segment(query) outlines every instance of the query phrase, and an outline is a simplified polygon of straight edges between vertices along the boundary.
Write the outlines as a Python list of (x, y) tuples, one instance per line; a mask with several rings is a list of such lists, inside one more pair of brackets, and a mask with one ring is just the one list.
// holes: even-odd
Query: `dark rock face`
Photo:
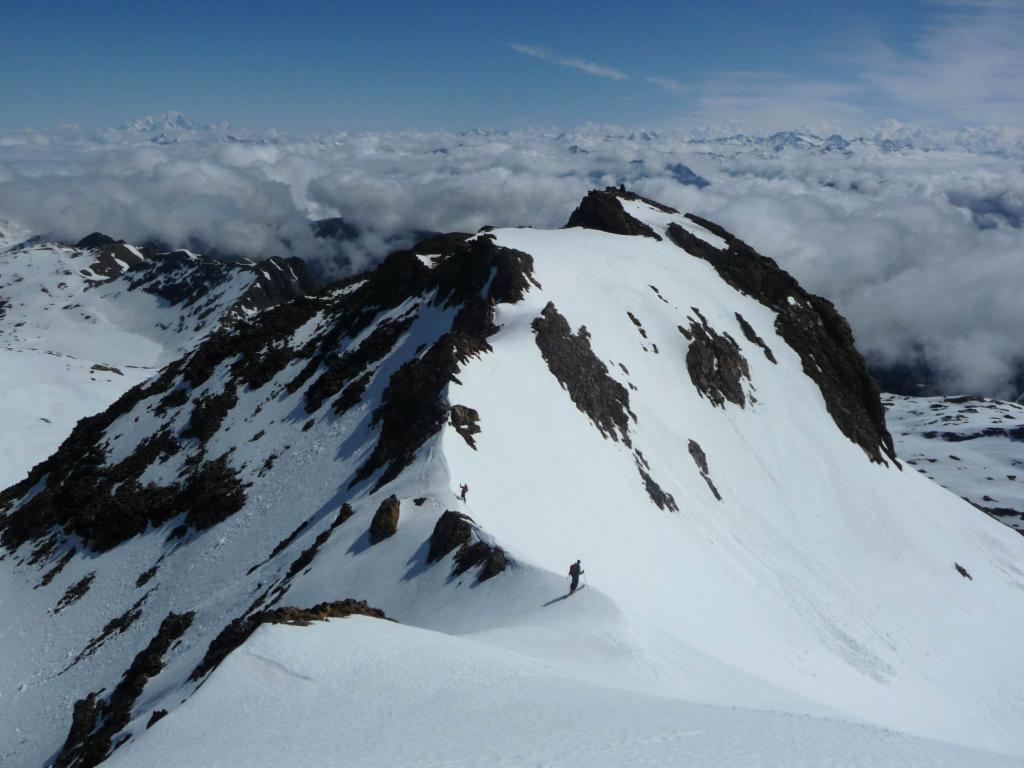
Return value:
[(728, 333), (720, 334), (712, 328), (698, 311), (694, 309), (699, 318), (699, 322), (691, 320), (689, 335), (692, 339), (686, 354), (686, 362), (691, 380), (700, 394), (706, 397), (716, 406), (724, 407), (726, 400), (744, 408), (746, 399), (742, 383), (742, 379), (750, 379), (748, 364), (735, 341)]
[(159, 567), (158, 565), (154, 565), (139, 575), (135, 584), (136, 588), (140, 588), (149, 582), (156, 574)]
[(103, 761), (116, 747), (112, 740), (130, 721), (133, 707), (148, 681), (163, 669), (163, 657), (172, 644), (188, 630), (194, 617), (192, 611), (184, 614), (169, 613), (146, 648), (137, 654), (117, 685), (106, 700), (100, 700), (98, 691), (75, 703), (70, 733), (52, 765), (56, 768), (93, 768)]
[(504, 571), (508, 565), (508, 561), (503, 549), (479, 540), (472, 544), (461, 547), (456, 553), (453, 575), (461, 575), (472, 568), (482, 564), (481, 569), (477, 577), (480, 582), (486, 581)]
[(445, 511), (437, 521), (430, 537), (427, 563), (433, 563), (440, 559), (456, 548), (468, 545), (472, 535), (473, 527), (471, 519), (467, 516), (455, 511)]
[(391, 495), (380, 504), (373, 518), (369, 529), (370, 541), (375, 544), (394, 535), (397, 531), (400, 512), (400, 503), (395, 495)]
[[(339, 356), (331, 355), (326, 359), (323, 372), (307, 389), (305, 395), (307, 411), (313, 413), (318, 410), (324, 401), (358, 381), (366, 368), (376, 363), (389, 353), (412, 324), (413, 316), (381, 322), (368, 337), (357, 347)], [(335, 402), (335, 411), (339, 413), (345, 411), (344, 404), (353, 399), (357, 400), (354, 390), (347, 398), (341, 398)], [(360, 389), (366, 389), (364, 384)]]
[(87, 593), (95, 577), (94, 571), (87, 574), (74, 584), (69, 586), (54, 608), (52, 612), (55, 615), (71, 605), (77, 602)]
[(203, 463), (190, 474), (179, 494), (175, 507), (184, 510), (186, 523), (197, 530), (202, 530), (226, 519), (243, 507), (246, 498), (243, 486), (228, 463), (226, 457), (222, 456), (216, 460)]
[(714, 496), (717, 500), (722, 501), (722, 498), (710, 477), (709, 468), (706, 456), (700, 445), (695, 441), (691, 439), (688, 443), (688, 450), (700, 473)]
[(669, 493), (663, 490), (660, 485), (656, 482), (643, 466), (638, 463), (637, 467), (640, 475), (643, 481), (647, 492), (652, 501), (659, 509), (674, 512), (678, 512), (679, 508), (673, 496)]
[(508, 565), (507, 557), (501, 548), (490, 544), (479, 538), (474, 541), (476, 527), (470, 517), (454, 511), (446, 511), (439, 518), (430, 537), (427, 562), (432, 563), (441, 559), (450, 552), (455, 551), (452, 575), (459, 576), (474, 567), (483, 565), (478, 574), (478, 581), (484, 581), (504, 571)]
[(968, 433), (945, 431), (929, 431), (922, 434), (927, 439), (938, 439), (948, 442), (962, 442), (985, 437), (1004, 437), (1010, 440), (1019, 442), (1024, 441), (1024, 425), (1014, 427), (987, 427), (975, 432)]
[(957, 572), (963, 577), (969, 580), (973, 580), (973, 578), (967, 570), (963, 566), (958, 563), (954, 563), (954, 567)]
[(479, 415), (476, 410), (463, 405), (452, 405), (450, 412), (450, 417), (451, 423), (454, 428), (470, 447), (476, 449), (476, 444), (473, 435), (477, 434), (481, 431), (479, 425)]
[(627, 311), (627, 315), (631, 321), (636, 327), (641, 336), (645, 339), (647, 339), (647, 334), (645, 330), (642, 325), (641, 321), (631, 312)]
[(124, 241), (120, 241), (98, 232), (94, 232), (81, 239), (75, 246), (78, 249), (91, 252), (96, 260), (89, 265), (90, 271), (108, 278), (113, 278), (122, 274), (127, 270), (143, 261), (139, 255), (125, 245)]
[[(79, 455), (59, 461), (66, 449), (75, 444), (79, 430), (87, 420), (83, 420), (55, 456), (34, 469), (29, 480), (39, 467), (54, 466), (48, 484), (28, 501), (1, 520), (3, 544), (12, 549), (29, 540), (39, 538), (52, 526), (61, 526), (65, 532), (79, 535), (93, 549), (104, 551), (145, 530), (148, 525), (160, 526), (184, 511), (188, 525), (201, 529), (220, 521), (241, 508), (245, 500), (244, 488), (225, 458), (196, 464), (179, 483), (167, 486), (140, 484), (139, 477), (150, 464), (178, 452), (177, 443), (164, 431), (142, 441), (133, 453), (119, 463), (111, 466), (105, 465), (105, 449), (97, 444), (90, 445)], [(6, 491), (11, 500), (18, 497), (20, 484)]]
[(240, 305), (259, 310), (265, 309), (280, 303), (309, 295), (317, 288), (305, 262), (295, 257), (288, 258), (272, 257), (251, 268), (258, 273), (258, 277), (237, 302)]
[(130, 275), (130, 290), (141, 290), (161, 298), (173, 306), (193, 306), (209, 295), (212, 289), (228, 280), (233, 267), (210, 257), (195, 257), (184, 251), (172, 251), (141, 265)]
[[(288, 582), (311, 564), (322, 546), (328, 541), (334, 530), (350, 518), (353, 513), (352, 507), (345, 502), (328, 529), (318, 534), (312, 545), (301, 553), (290, 565), (284, 580), (284, 584), (278, 586), (277, 595), (283, 595), (286, 590)], [(295, 534), (277, 545), (268, 560), (274, 557), (276, 553), (283, 551), (294, 538)]]
[(621, 204), (619, 199), (640, 200), (664, 212), (675, 213), (679, 212), (656, 202), (627, 191), (623, 188), (608, 187), (603, 191), (591, 190), (571, 215), (565, 227), (580, 227), (599, 230), (620, 235), (639, 235), (661, 240), (660, 236), (650, 227), (626, 213)]
[(76, 547), (71, 547), (66, 551), (52, 568), (44, 574), (36, 588), (47, 586), (66, 566), (73, 558), (77, 551)]
[(728, 248), (719, 250), (677, 225), (670, 225), (667, 232), (671, 240), (690, 254), (708, 261), (728, 284), (777, 312), (776, 332), (800, 355), (804, 372), (818, 385), (830, 414), (841, 432), (862, 448), (872, 461), (884, 462), (886, 456), (898, 466), (891, 436), (887, 430), (878, 386), (868, 372), (862, 357), (856, 349), (850, 327), (831, 303), (802, 289), (795, 280), (772, 260), (761, 255), (719, 226), (688, 213), (688, 218), (725, 240)]
[(163, 709), (153, 711), (147, 723), (146, 728), (148, 730), (157, 722), (168, 714), (168, 711)]
[(237, 394), (236, 387), (232, 381), (220, 393), (197, 399), (193, 407), (190, 421), (181, 435), (186, 438), (195, 438), (205, 444), (218, 431), (223, 420), (227, 414), (237, 403)]
[(746, 320), (740, 313), (736, 312), (735, 316), (740, 326), (743, 333), (747, 340), (759, 346), (763, 351), (767, 359), (774, 364), (778, 364), (772, 351), (758, 334), (754, 330)]
[(89, 250), (115, 245), (118, 241), (111, 237), (99, 232), (94, 232), (82, 238), (82, 239), (75, 244), (76, 249)]
[(148, 591), (124, 612), (108, 621), (99, 633), (89, 641), (83, 649), (68, 666), (67, 670), (94, 653), (110, 638), (125, 632), (142, 616), (144, 604), (149, 597)]
[[(497, 331), (493, 318), (495, 304), (519, 302), (532, 283), (533, 261), (528, 254), (497, 246), (490, 237), (480, 237), (469, 243), (460, 243), (454, 252), (446, 256), (430, 271), (414, 256), (409, 256), (424, 273), (425, 281), (419, 291), (437, 287), (436, 302), (448, 306), (461, 305), (448, 332), (444, 334), (422, 355), (404, 364), (391, 377), (373, 417), (373, 423), (381, 426), (375, 450), (357, 472), (352, 485), (367, 478), (379, 469), (384, 469), (374, 485), (379, 488), (392, 479), (412, 461), (418, 449), (447, 423), (450, 409), (444, 395), (448, 383), (455, 380), (459, 367), (471, 358), (491, 350), (487, 338)], [(487, 294), (482, 293), (490, 283)]]
[(204, 657), (191, 674), (190, 679), (194, 681), (202, 678), (222, 662), (229, 654), (243, 643), (260, 625), (268, 623), (288, 624), (296, 626), (308, 626), (314, 621), (322, 621), (332, 618), (342, 618), (354, 615), (362, 615), (391, 621), (382, 610), (368, 606), (366, 602), (352, 599), (321, 603), (307, 609), (285, 607), (261, 611), (248, 616), (236, 619), (226, 626), (210, 644)]
[(559, 313), (550, 301), (532, 324), (537, 344), (549, 369), (567, 392), (578, 409), (587, 415), (603, 436), (631, 445), (628, 433), (629, 417), (633, 415), (629, 407), (629, 394), (625, 387), (611, 377), (607, 368), (592, 350), (586, 329), (582, 326), (574, 335), (566, 318)]

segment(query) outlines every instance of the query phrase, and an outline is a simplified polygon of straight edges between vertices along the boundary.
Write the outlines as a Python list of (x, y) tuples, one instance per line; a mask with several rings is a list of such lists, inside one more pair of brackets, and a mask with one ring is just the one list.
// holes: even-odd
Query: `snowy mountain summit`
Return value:
[[(83, 419), (58, 450), (0, 496), (0, 606), (12, 620), (0, 634), (0, 755), (5, 766), (325, 765), (343, 759), (351, 765), (868, 765), (1011, 766), (1023, 755), (1024, 538), (896, 460), (880, 397), (842, 316), (773, 263), (716, 225), (619, 189), (590, 192), (560, 230), (494, 229), (437, 236), (391, 255), (375, 270), (225, 324), (97, 416)], [(580, 557), (586, 588), (569, 596), (565, 572)]]

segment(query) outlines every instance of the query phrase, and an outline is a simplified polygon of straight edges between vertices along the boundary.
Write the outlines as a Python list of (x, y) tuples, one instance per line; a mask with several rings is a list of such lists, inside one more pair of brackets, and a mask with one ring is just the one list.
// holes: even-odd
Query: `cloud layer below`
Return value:
[[(878, 364), (924, 364), (935, 372), (945, 392), (975, 390), (1007, 397), (1019, 394), (1010, 382), (1023, 364), (1024, 289), (1024, 131), (990, 127), (950, 135), (889, 123), (851, 145), (788, 133), (763, 139), (704, 131), (658, 132), (589, 126), (567, 133), (537, 131), (336, 135), (311, 139), (245, 135), (230, 138), (226, 126), (194, 126), (177, 118), (91, 136), (78, 133), (0, 135), (0, 217), (71, 242), (96, 229), (132, 241), (156, 240), (175, 246), (203, 243), (222, 252), (256, 257), (293, 253), (315, 262), (326, 277), (371, 264), (398, 239), (414, 231), (474, 231), (483, 225), (561, 226), (587, 189), (622, 183), (664, 202), (712, 218), (781, 263), (811, 289), (832, 299), (850, 320), (862, 348)], [(340, 216), (361, 229), (360, 238), (339, 248), (312, 237), (309, 219)], [(711, 183), (698, 188), (687, 168)]]

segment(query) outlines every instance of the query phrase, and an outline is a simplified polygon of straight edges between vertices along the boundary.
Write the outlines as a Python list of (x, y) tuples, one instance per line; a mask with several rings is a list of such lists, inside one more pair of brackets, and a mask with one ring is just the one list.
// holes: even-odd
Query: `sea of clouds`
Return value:
[[(788, 269), (811, 290), (832, 299), (852, 323), (859, 345), (876, 367), (912, 366), (941, 392), (977, 392), (1016, 398), (1022, 389), (1024, 306), (1024, 131), (1002, 128), (939, 133), (888, 123), (852, 142), (800, 134), (755, 137), (720, 129), (651, 131), (589, 126), (565, 133), (553, 130), (343, 134), (312, 138), (233, 132), (226, 126), (198, 125), (173, 115), (96, 134), (70, 128), (47, 134), (25, 132), (0, 135), (0, 217), (33, 232), (72, 242), (95, 230), (133, 242), (155, 241), (174, 247), (201, 247), (243, 256), (298, 255), (310, 261), (325, 280), (367, 267), (418, 231), (476, 231), (481, 225), (559, 227), (590, 188), (622, 183), (644, 195), (715, 220)], [(309, 220), (338, 216), (359, 229), (359, 236), (342, 243), (314, 237)]]

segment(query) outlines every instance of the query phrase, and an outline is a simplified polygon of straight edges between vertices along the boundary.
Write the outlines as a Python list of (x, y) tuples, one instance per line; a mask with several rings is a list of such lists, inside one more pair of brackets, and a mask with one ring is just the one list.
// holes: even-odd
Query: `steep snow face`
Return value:
[[(666, 706), (720, 734), (746, 727), (727, 713), (684, 707), (681, 701), (857, 720), (990, 750), (1022, 755), (1024, 665), (1015, 644), (1024, 626), (1024, 540), (894, 459), (878, 399), (841, 317), (722, 229), (619, 191), (605, 191), (573, 228), (551, 231), (514, 229), (440, 237), (393, 255), (372, 273), (218, 330), (191, 353), (78, 428), (54, 455), (1, 497), (0, 602), (18, 621), (0, 635), (0, 753), (14, 766), (94, 765), (127, 736), (138, 742), (113, 753), (123, 764), (158, 765), (163, 746), (183, 740), (252, 673), (295, 699), (295, 713), (320, 697), (316, 674), (302, 694), (280, 678), (295, 660), (274, 638), (300, 636), (327, 679), (386, 664), (355, 649), (407, 647), (412, 661), (395, 679), (437, 688), (431, 668), (458, 670), (474, 685), (481, 666), (495, 665), (499, 682), (540, 671), (518, 699), (511, 685), (494, 684), (519, 717), (559, 680), (609, 718)], [(353, 617), (305, 629), (257, 627), (287, 618), (286, 607), (309, 608), (345, 598), (362, 599), (405, 625), (461, 637), (460, 641)], [(856, 726), (772, 717), (748, 720), (751, 731), (780, 734), (807, 721), (808, 743), (873, 750)], [(448, 736), (416, 706), (413, 744), (434, 755)], [(589, 584), (566, 598), (565, 569), (579, 556)], [(342, 644), (353, 643), (354, 668), (323, 649), (326, 635)], [(210, 749), (245, 749), (233, 740), (246, 729), (233, 720)], [(379, 729), (386, 727), (359, 688), (351, 702)], [(643, 733), (679, 734), (661, 715)], [(603, 735), (561, 719), (578, 740)], [(611, 755), (621, 755), (618, 731), (604, 733)], [(147, 732), (146, 725), (162, 709), (171, 713)]]
[[(991, 662), (1012, 657), (1024, 592), (1020, 541), (947, 492), (910, 472), (868, 461), (863, 451), (839, 433), (797, 353), (778, 336), (776, 313), (725, 285), (708, 263), (689, 257), (665, 237), (666, 222), (677, 217), (636, 201), (623, 201), (623, 208), (663, 237), (624, 237), (582, 229), (558, 231), (499, 230), (498, 243), (531, 253), (541, 290), (530, 291), (523, 302), (499, 312), (494, 355), (483, 356), (451, 388), (450, 399), (480, 412), (475, 450), (446, 432), (445, 451), (453, 476), (470, 483), (476, 519), (514, 555), (555, 571), (577, 556), (583, 558), (590, 580), (617, 601), (700, 650), (836, 709), (912, 732), (1020, 751), (1016, 727), (992, 702), (999, 700), (1019, 718), (1022, 704), (1009, 692), (1024, 683), (1024, 666)], [(565, 412), (570, 397), (538, 356), (529, 326), (550, 300), (574, 329), (585, 327), (595, 354), (630, 392), (629, 445), (603, 437), (583, 412)], [(716, 405), (697, 391), (685, 364), (693, 343), (679, 330), (705, 323), (736, 342), (750, 374), (739, 378), (745, 402)], [(634, 458), (680, 509), (671, 514), (637, 481)], [(691, 458), (690, 441), (699, 445), (709, 471)], [(741, 315), (765, 346), (750, 340), (736, 314)], [(959, 575), (955, 562), (972, 572), (973, 582)], [(962, 708), (965, 697), (980, 704), (969, 713)], [(965, 558), (986, 571), (979, 578)]]
[(1012, 528), (1024, 533), (1024, 405), (974, 396), (925, 398), (886, 395), (883, 401), (900, 456), (921, 473)]
[(0, 438), (0, 489), (19, 481), (32, 466), (51, 454), (80, 418), (102, 410), (133, 386), (153, 374), (158, 367), (182, 355), (225, 320), (248, 316), (284, 298), (291, 298), (312, 288), (299, 263), (273, 259), (258, 265), (230, 265), (184, 252), (160, 254), (94, 234), (73, 247), (57, 243), (29, 241), (0, 251), (0, 350), (4, 363), (0, 378), (11, 416)]

